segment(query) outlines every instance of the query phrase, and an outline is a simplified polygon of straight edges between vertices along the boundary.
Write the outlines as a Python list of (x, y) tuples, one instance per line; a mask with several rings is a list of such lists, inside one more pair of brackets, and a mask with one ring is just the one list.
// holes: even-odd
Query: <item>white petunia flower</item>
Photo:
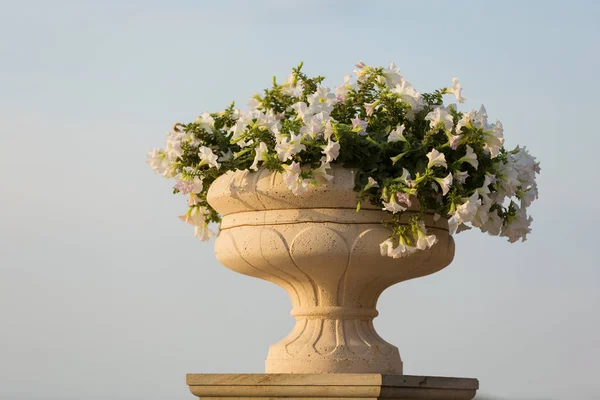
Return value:
[(410, 105), (412, 113), (412, 115), (422, 109), (424, 105), (424, 101), (421, 94), (415, 90), (409, 82), (403, 79), (402, 78), (400, 83), (395, 85), (394, 89), (390, 91), (397, 94), (402, 101)]
[(435, 166), (443, 166), (441, 167), (447, 168), (447, 163), (444, 154), (435, 149), (433, 149), (426, 155), (429, 160), (427, 167), (428, 168), (432, 168)]
[(310, 184), (310, 180), (301, 177), (301, 172), (300, 164), (293, 161), (291, 165), (283, 165), (284, 172), (282, 174), (282, 178), (284, 183), (295, 195), (299, 195), (307, 192)]
[(327, 145), (324, 145), (320, 147), (323, 149), (322, 154), (324, 154), (328, 163), (336, 160), (339, 155), (340, 149), (340, 144), (337, 142), (333, 141), (329, 138)]
[(320, 184), (325, 184), (330, 181), (335, 177), (326, 172), (331, 168), (330, 163), (325, 160), (325, 157), (323, 157), (321, 165), (316, 169), (312, 170), (312, 176), (315, 181)]
[(200, 157), (200, 162), (197, 167), (200, 167), (206, 165), (210, 167), (220, 168), (220, 164), (217, 162), (218, 156), (212, 152), (212, 151), (209, 147), (201, 146), (199, 150), (198, 156)]
[(262, 142), (260, 142), (258, 146), (255, 149), (255, 157), (253, 163), (249, 168), (255, 171), (259, 170), (258, 169), (258, 163), (262, 161), (262, 162), (267, 161), (268, 153), (268, 149), (266, 144)]
[(503, 127), (499, 120), (495, 125), (491, 126), (487, 126), (484, 130), (484, 140), (485, 144), (484, 148), (490, 153), (491, 158), (495, 158), (498, 154), (503, 145), (504, 141), (503, 134)]
[(402, 183), (407, 186), (411, 186), (412, 185), (411, 176), (409, 172), (406, 168), (403, 168), (402, 173), (402, 175), (394, 179), (401, 183)]
[(213, 231), (208, 228), (208, 223), (204, 222), (206, 223), (200, 224), (202, 225), (195, 226), (194, 235), (196, 237), (201, 241), (207, 241), (216, 234)]
[(334, 128), (331, 121), (333, 120), (327, 120), (326, 124), (325, 122), (324, 133), (324, 138), (327, 140), (329, 140), (334, 133)]
[(402, 206), (398, 203), (396, 201), (396, 197), (393, 193), (391, 197), (390, 195), (390, 201), (386, 203), (387, 202), (383, 202), (384, 208), (382, 208), (382, 210), (387, 211), (389, 211), (393, 213), (402, 212), (406, 210), (407, 208)]
[(195, 121), (195, 123), (199, 124), (201, 128), (203, 128), (210, 133), (214, 132), (213, 131), (214, 125), (214, 118), (207, 112), (205, 112), (200, 115)]
[(292, 105), (291, 108), (296, 111), (296, 112), (298, 116), (302, 121), (306, 121), (311, 119), (314, 114), (304, 102), (299, 102)]
[[(259, 110), (262, 106), (261, 102), (255, 97), (251, 97), (247, 102), (248, 111), (252, 114), (253, 114), (259, 111)], [(255, 94), (256, 97), (259, 94)]]
[(154, 172), (158, 174), (163, 174), (169, 168), (170, 162), (165, 152), (159, 149), (155, 148), (147, 154), (147, 162)]
[(375, 109), (377, 109), (381, 101), (377, 100), (371, 103), (364, 103), (364, 106), (366, 113), (367, 116), (372, 116)]
[(387, 141), (388, 143), (393, 142), (401, 141), (406, 142), (406, 139), (403, 134), (405, 128), (404, 124), (396, 126), (396, 129), (392, 130), (389, 135)]
[(352, 131), (357, 133), (362, 136), (366, 136), (367, 134), (366, 129), (368, 125), (368, 122), (360, 119), (357, 117), (353, 119), (351, 119), (352, 125)]
[(174, 161), (179, 157), (180, 157), (184, 154), (182, 147), (183, 142), (186, 138), (185, 133), (178, 131), (170, 131), (167, 135), (165, 152), (169, 160)]
[(283, 162), (288, 160), (301, 151), (306, 150), (306, 146), (302, 142), (302, 135), (296, 135), (292, 132), (289, 137), (285, 137), (281, 143), (276, 144), (276, 151), (278, 155), (279, 160)]
[(477, 192), (475, 194), (465, 201), (464, 203), (457, 207), (455, 212), (453, 215), (457, 222), (458, 223), (467, 223), (472, 221), (481, 205), (481, 201)]
[(420, 250), (424, 250), (428, 249), (438, 242), (438, 238), (434, 235), (427, 235), (427, 230), (423, 221), (419, 222), (419, 229), (417, 235), (417, 241), (415, 247)]
[(319, 120), (319, 118), (314, 118), (317, 116), (312, 116), (314, 117), (308, 119), (305, 123), (305, 125), (300, 128), (300, 133), (305, 137), (314, 139), (319, 136), (323, 128), (322, 124)]
[(309, 108), (312, 113), (316, 114), (321, 112), (329, 114), (333, 110), (333, 106), (337, 103), (336, 95), (332, 93), (329, 88), (323, 87), (318, 87), (316, 91), (312, 94), (307, 97), (307, 100), (310, 106)]
[(372, 188), (378, 188), (379, 186), (378, 182), (374, 179), (371, 177), (369, 177), (367, 183), (363, 189), (363, 191), (366, 191)]
[(205, 223), (206, 219), (206, 216), (208, 213), (206, 209), (202, 207), (194, 206), (196, 207), (190, 207), (185, 214), (178, 217), (181, 221), (195, 226), (199, 226)]
[(451, 93), (455, 95), (456, 99), (459, 103), (463, 103), (467, 100), (462, 96), (462, 89), (459, 81), (458, 78), (454, 77), (453, 79), (452, 77), (452, 88), (450, 92)]
[(444, 126), (445, 130), (449, 131), (452, 130), (453, 124), (453, 118), (451, 114), (443, 107), (441, 106), (436, 108), (430, 112), (426, 115), (425, 120), (430, 121), (430, 126), (432, 129), (437, 127), (441, 122)]
[(518, 194), (520, 198), (521, 202), (521, 208), (525, 208), (529, 207), (534, 200), (538, 198), (538, 196), (537, 185), (534, 185), (524, 191), (519, 191)]
[(517, 212), (515, 216), (510, 220), (502, 226), (501, 236), (506, 236), (509, 242), (513, 243), (519, 240), (526, 241), (527, 234), (531, 232), (530, 226), (533, 219), (527, 215), (524, 209), (519, 209), (519, 207), (515, 205)]
[(452, 173), (450, 173), (444, 178), (440, 178), (434, 177), (433, 179), (439, 184), (442, 189), (442, 195), (444, 196), (448, 193), (449, 189), (452, 184), (453, 178)]
[(282, 92), (288, 96), (297, 97), (302, 97), (304, 89), (302, 83), (296, 79), (295, 73), (291, 73), (286, 80), (282, 85)]
[(460, 140), (462, 139), (462, 135), (450, 135), (449, 138), (449, 145), (452, 150), (456, 150), (459, 144), (460, 144)]
[(396, 64), (392, 62), (389, 68), (383, 71), (383, 76), (386, 83), (389, 88), (393, 88), (397, 85), (401, 84), (403, 79), (402, 75), (399, 69)]
[(478, 162), (477, 155), (473, 150), (471, 146), (467, 145), (466, 146), (466, 155), (459, 159), (457, 163), (464, 163), (464, 162), (468, 163), (476, 169), (478, 168)]
[(357, 76), (357, 79), (359, 82), (362, 81), (369, 72), (369, 68), (364, 62), (360, 61), (354, 66), (357, 68), (354, 72)]
[(344, 79), (344, 83), (336, 88), (336, 97), (338, 102), (343, 102), (346, 100), (346, 96), (348, 91), (354, 88), (354, 86), (351, 82), (351, 75), (345, 75)]
[(454, 179), (457, 183), (461, 184), (465, 184), (466, 180), (469, 175), (467, 171), (456, 171), (454, 174)]
[(479, 228), (483, 232), (487, 232), (489, 235), (496, 236), (500, 235), (502, 229), (503, 223), (502, 218), (498, 215), (496, 211), (489, 212), (487, 221)]

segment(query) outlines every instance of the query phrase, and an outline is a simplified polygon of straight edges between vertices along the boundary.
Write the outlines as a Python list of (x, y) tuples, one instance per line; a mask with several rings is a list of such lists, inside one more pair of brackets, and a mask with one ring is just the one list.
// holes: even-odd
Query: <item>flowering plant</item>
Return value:
[[(503, 147), (503, 127), (499, 121), (490, 125), (485, 107), (467, 112), (459, 111), (456, 104), (444, 105), (443, 95), (453, 95), (459, 104), (465, 101), (458, 78), (453, 78), (451, 86), (428, 93), (419, 93), (401, 74), (394, 63), (388, 68), (367, 66), (360, 61), (355, 67), (356, 80), (346, 74), (343, 84), (333, 90), (321, 85), (323, 77), (308, 78), (302, 71), (302, 64), (295, 68), (284, 83), (278, 84), (274, 77), (272, 88), (251, 97), (247, 112), (231, 107), (217, 113), (203, 113), (191, 124), (176, 124), (167, 137), (165, 149), (154, 149), (148, 155), (148, 163), (155, 172), (175, 180), (174, 192), (188, 196), (188, 211), (179, 218), (195, 227), (195, 235), (203, 241), (214, 235), (207, 224), (220, 221), (220, 217), (207, 201), (208, 189), (214, 180), (228, 171), (265, 168), (282, 174), (284, 182), (294, 194), (302, 194), (319, 185), (326, 185), (333, 177), (327, 173), (333, 163), (356, 170), (357, 212), (362, 201), (369, 201), (393, 215), (387, 224), (392, 235), (380, 245), (382, 255), (401, 257), (430, 247), (438, 240), (427, 232), (422, 218), (425, 213), (434, 214), (434, 218), (448, 218), (451, 233), (475, 227), (492, 235), (506, 236), (510, 242), (526, 239), (532, 220), (525, 211), (537, 196), (536, 174), (540, 172), (539, 165), (523, 146), (509, 151)], [(400, 222), (400, 215), (409, 208), (417, 211), (408, 224)]]

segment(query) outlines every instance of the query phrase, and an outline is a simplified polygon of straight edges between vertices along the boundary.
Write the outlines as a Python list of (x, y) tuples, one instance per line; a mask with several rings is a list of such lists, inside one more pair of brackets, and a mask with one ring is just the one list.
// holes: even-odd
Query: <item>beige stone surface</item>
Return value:
[(468, 400), (473, 399), (478, 388), (477, 379), (396, 375), (368, 374), (187, 374), (187, 383), (192, 393), (202, 399), (288, 399), (292, 400), (309, 399), (367, 399), (371, 400), (380, 399), (413, 400), (421, 399), (428, 400)]
[[(454, 244), (445, 219), (434, 222), (432, 216), (426, 216), (426, 227), (440, 240), (432, 248), (401, 259), (380, 256), (379, 246), (390, 234), (380, 221), (390, 218), (389, 214), (370, 204), (363, 204), (361, 212), (357, 213), (353, 171), (335, 166), (332, 171), (334, 178), (328, 185), (317, 188), (297, 197), (283, 184), (281, 174), (262, 170), (253, 173), (241, 171), (229, 173), (217, 179), (209, 189), (208, 201), (223, 216), (222, 229), (215, 243), (216, 256), (223, 265), (237, 272), (273, 282), (287, 291), (293, 306), (292, 312), (297, 324), (287, 337), (270, 347), (266, 363), (266, 373), (363, 373), (402, 374), (402, 362), (397, 348), (381, 338), (373, 328), (373, 318), (377, 316), (376, 303), (382, 292), (396, 283), (434, 273), (447, 266), (454, 257)], [(411, 213), (406, 213), (403, 218), (407, 221)]]

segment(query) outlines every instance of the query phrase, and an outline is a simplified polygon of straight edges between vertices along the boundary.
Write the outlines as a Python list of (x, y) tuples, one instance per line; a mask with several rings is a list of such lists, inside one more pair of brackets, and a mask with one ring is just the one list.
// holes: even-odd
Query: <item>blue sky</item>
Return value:
[(217, 264), (210, 244), (198, 243), (189, 229), (175, 218), (186, 209), (182, 198), (170, 195), (169, 183), (153, 175), (145, 163), (145, 152), (164, 143), (164, 135), (176, 121), (189, 121), (202, 112), (223, 109), (233, 100), (243, 107), (248, 97), (269, 85), (273, 74), (282, 79), (302, 60), (308, 73), (326, 75), (328, 85), (336, 86), (359, 59), (376, 66), (396, 62), (407, 79), (421, 92), (448, 85), (453, 75), (460, 78), (469, 109), (485, 104), (491, 119), (503, 122), (507, 146), (524, 145), (541, 160), (540, 199), (532, 206), (533, 232), (527, 242), (515, 245), (473, 231), (458, 235), (455, 263), (440, 273), (390, 288), (381, 299), (376, 325), (381, 335), (400, 348), (407, 374), (479, 377), (481, 392), (509, 399), (593, 399), (600, 397), (596, 373), (600, 350), (600, 261), (595, 249), (599, 214), (597, 172), (600, 49), (600, 3), (591, 1), (415, 2), (272, 1), (102, 1), (0, 1), (0, 139), (2, 180), (0, 202), (0, 395), (15, 399), (190, 399), (183, 377), (188, 372), (261, 372), (268, 347), (291, 330), (290, 303), (283, 291), (271, 284), (236, 275)]

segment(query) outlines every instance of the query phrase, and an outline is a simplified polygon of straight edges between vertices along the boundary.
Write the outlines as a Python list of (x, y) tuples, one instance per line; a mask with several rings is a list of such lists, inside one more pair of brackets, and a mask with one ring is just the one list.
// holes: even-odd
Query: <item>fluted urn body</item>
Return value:
[[(404, 258), (394, 259), (381, 255), (379, 244), (389, 237), (390, 231), (381, 223), (391, 216), (374, 205), (363, 203), (361, 211), (357, 213), (354, 170), (335, 166), (332, 170), (333, 180), (326, 185), (313, 188), (303, 195), (295, 195), (282, 183), (282, 175), (262, 169), (257, 172), (238, 171), (225, 174), (212, 183), (207, 200), (223, 217), (220, 233), (215, 244), (216, 256), (223, 265), (237, 272), (270, 281), (284, 288), (290, 297), (293, 307), (291, 313), (296, 319), (295, 327), (287, 337), (270, 347), (266, 363), (266, 373), (369, 373), (402, 374), (402, 362), (397, 348), (383, 340), (374, 329), (373, 318), (377, 316), (376, 304), (381, 293), (393, 284), (439, 271), (452, 261), (454, 254), (454, 242), (448, 231), (447, 221), (441, 217), (436, 223), (430, 215), (424, 216), (428, 232), (437, 236), (438, 242), (431, 248)], [(407, 222), (412, 212), (407, 212), (403, 216)]]

